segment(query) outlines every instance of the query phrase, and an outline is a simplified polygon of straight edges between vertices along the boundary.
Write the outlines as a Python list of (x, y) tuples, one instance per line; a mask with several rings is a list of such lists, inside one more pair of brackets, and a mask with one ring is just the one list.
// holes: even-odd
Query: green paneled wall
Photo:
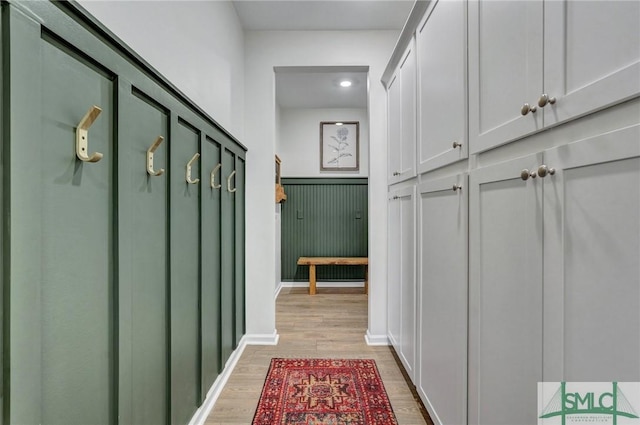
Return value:
[[(308, 266), (297, 266), (297, 259), (301, 256), (368, 256), (368, 184), (366, 178), (283, 178), (282, 182), (288, 200), (282, 204), (281, 226), (282, 230), (281, 259), (282, 281), (308, 281)], [(324, 266), (317, 268), (317, 280), (322, 281), (343, 281), (364, 278), (364, 268), (351, 266)]]
[[(1, 2), (2, 90), (1, 203), (2, 207), (2, 310), (0, 424), (129, 425), (140, 424), (187, 425), (245, 333), (244, 245), (245, 148), (99, 24), (68, 2), (29, 2)], [(87, 131), (85, 154), (102, 153), (98, 161), (81, 162), (76, 153), (75, 139), (82, 117), (96, 105), (102, 111)], [(160, 135), (164, 139), (155, 152), (152, 169), (163, 173), (148, 172), (148, 150)], [(187, 165), (197, 152), (200, 156), (193, 161), (189, 183), (186, 175)]]
[[(200, 187), (196, 184), (188, 184), (181, 178), (174, 178), (171, 182), (171, 202), (170, 209), (171, 231), (170, 239), (171, 265), (171, 399), (171, 423), (178, 424), (187, 423), (200, 404), (201, 399), (200, 374), (200, 307), (199, 303), (201, 274), (200, 265)], [(176, 125), (176, 139), (172, 140), (169, 148), (171, 155), (170, 174), (181, 177), (186, 165), (195, 154), (200, 152), (200, 132), (188, 122), (178, 119)], [(193, 162), (192, 171), (192, 178), (200, 178), (201, 160)]]
[[(119, 408), (119, 423), (167, 423), (168, 406), (167, 393), (169, 389), (169, 341), (168, 282), (168, 193), (169, 110), (165, 107), (121, 79), (119, 128), (122, 132), (121, 140), (126, 140), (119, 149), (118, 166), (121, 171), (118, 182), (119, 233), (118, 290), (118, 363), (120, 388), (118, 392)], [(157, 169), (165, 167), (168, 171), (158, 176), (150, 176), (141, 170), (141, 165), (146, 163), (147, 150), (159, 135), (166, 139), (155, 152), (154, 163)]]
[[(114, 344), (111, 335), (113, 316), (114, 263), (113, 252), (113, 176), (115, 140), (114, 121), (114, 83), (112, 77), (72, 50), (43, 35), (44, 42), (40, 42), (42, 93), (41, 140), (47, 140), (32, 152), (35, 166), (39, 171), (42, 199), (35, 209), (26, 207), (39, 217), (43, 232), (40, 238), (31, 242), (41, 247), (41, 255), (34, 267), (41, 267), (43, 279), (40, 287), (41, 339), (41, 400), (42, 423), (109, 423), (112, 419), (112, 404)], [(79, 122), (90, 105), (100, 105), (102, 113), (92, 127), (90, 149), (103, 153), (104, 157), (100, 162), (88, 163), (77, 161), (71, 149), (75, 134), (74, 128), (62, 124), (69, 122)], [(35, 158), (47, 158), (43, 163)], [(77, 405), (71, 411), (69, 405)]]

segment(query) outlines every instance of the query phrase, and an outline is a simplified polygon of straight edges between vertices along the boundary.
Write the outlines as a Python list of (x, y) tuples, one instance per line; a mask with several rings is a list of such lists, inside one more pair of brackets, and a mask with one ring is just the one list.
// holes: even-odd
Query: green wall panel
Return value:
[[(202, 186), (202, 275), (203, 279), (202, 286), (202, 393), (206, 394), (221, 370), (220, 323), (221, 260), (221, 193), (222, 187), (212, 189), (210, 179), (211, 173), (220, 162), (221, 158), (221, 145), (210, 137), (206, 137), (202, 147), (203, 182)], [(221, 184), (221, 173), (219, 169), (215, 174), (215, 186)]]
[(237, 346), (245, 332), (245, 271), (244, 267), (245, 237), (244, 227), (245, 207), (245, 161), (241, 158), (236, 158), (236, 166), (235, 185), (236, 189), (235, 196), (235, 258), (234, 262), (235, 272), (235, 345)]
[[(42, 257), (34, 260), (42, 267), (41, 301), (42, 340), (41, 423), (56, 424), (107, 424), (113, 419), (113, 340), (114, 240), (113, 211), (115, 134), (114, 123), (114, 83), (111, 77), (71, 49), (49, 38), (41, 42), (42, 66), (42, 128), (40, 152), (36, 157), (43, 159), (31, 171), (39, 171), (43, 196), (39, 211), (43, 230), (40, 241), (31, 241), (42, 246)], [(89, 153), (100, 152), (105, 156), (97, 163), (80, 162), (75, 156), (75, 128), (91, 105), (101, 106), (102, 112), (89, 131)]]
[[(5, 260), (6, 262), (5, 247), (4, 227), (0, 227), (0, 366), (0, 383), (4, 382), (4, 370), (5, 360), (4, 351), (5, 319), (4, 292), (6, 288), (4, 282)], [(0, 73), (0, 138), (6, 141), (10, 140), (10, 135), (9, 131), (4, 132), (6, 127), (1, 124), (6, 120), (4, 100), (5, 83), (6, 79), (4, 77), (8, 71), (3, 67)], [(0, 223), (4, 223), (4, 182), (3, 184), (4, 176), (5, 144), (0, 142)], [(2, 46), (5, 39), (3, 32), (4, 27), (3, 22), (8, 9), (3, 4), (0, 8), (0, 46)], [(4, 383), (0, 388), (0, 425), (4, 424)]]
[[(119, 409), (119, 424), (167, 424), (168, 411), (169, 327), (168, 294), (168, 169), (169, 121), (168, 110), (150, 97), (121, 81), (121, 139), (126, 141), (121, 147), (119, 154), (119, 229), (120, 233), (119, 266), (119, 331), (120, 351), (119, 362), (120, 376)], [(154, 170), (165, 169), (165, 173), (159, 176), (150, 176), (146, 170), (147, 149), (155, 142), (158, 136), (165, 138), (154, 154)]]
[[(281, 210), (282, 281), (308, 281), (308, 266), (297, 266), (297, 259), (301, 256), (368, 256), (368, 188), (366, 179), (291, 179), (283, 178), (282, 183), (288, 197)], [(317, 268), (317, 280), (322, 281), (343, 281), (364, 278), (364, 267), (324, 266)]]
[[(170, 157), (171, 190), (170, 195), (170, 215), (171, 229), (170, 240), (171, 272), (171, 424), (187, 424), (201, 401), (201, 380), (200, 359), (201, 355), (200, 336), (200, 275), (201, 271), (200, 254), (200, 184), (187, 184), (185, 176), (186, 166), (195, 153), (200, 153), (200, 131), (183, 120), (177, 120), (172, 125), (172, 137), (169, 145)], [(192, 179), (201, 178), (201, 160), (195, 160), (192, 169)]]
[(236, 271), (234, 266), (235, 260), (235, 208), (236, 194), (227, 190), (227, 178), (235, 169), (235, 156), (232, 151), (225, 149), (222, 155), (222, 179), (223, 213), (224, 221), (222, 224), (222, 262), (223, 266), (221, 296), (221, 333), (222, 355), (222, 363), (225, 364), (235, 347), (235, 277)]

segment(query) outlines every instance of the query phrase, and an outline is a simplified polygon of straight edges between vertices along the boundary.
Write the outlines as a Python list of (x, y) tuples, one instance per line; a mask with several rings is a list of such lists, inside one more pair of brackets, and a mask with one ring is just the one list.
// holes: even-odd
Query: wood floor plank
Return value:
[(371, 358), (375, 360), (399, 425), (433, 425), (404, 378), (390, 347), (368, 346), (364, 339), (367, 327), (367, 296), (362, 293), (362, 288), (318, 288), (317, 295), (309, 296), (307, 288), (283, 288), (276, 302), (276, 325), (280, 338), (278, 346), (247, 346), (207, 420), (205, 425), (249, 425), (253, 418), (272, 357), (298, 358)]

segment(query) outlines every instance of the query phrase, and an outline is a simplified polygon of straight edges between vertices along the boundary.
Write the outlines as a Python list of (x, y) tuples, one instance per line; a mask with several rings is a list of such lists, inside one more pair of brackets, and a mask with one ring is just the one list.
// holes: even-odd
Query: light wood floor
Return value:
[(370, 358), (375, 359), (399, 425), (432, 425), (423, 418), (423, 411), (406, 382), (389, 347), (369, 347), (364, 341), (367, 325), (367, 298), (359, 288), (319, 288), (317, 295), (309, 297), (307, 288), (283, 288), (276, 302), (276, 328), (280, 336), (279, 344), (275, 346), (250, 346), (246, 348), (207, 420), (205, 425), (247, 425), (251, 424), (272, 357), (331, 358)]

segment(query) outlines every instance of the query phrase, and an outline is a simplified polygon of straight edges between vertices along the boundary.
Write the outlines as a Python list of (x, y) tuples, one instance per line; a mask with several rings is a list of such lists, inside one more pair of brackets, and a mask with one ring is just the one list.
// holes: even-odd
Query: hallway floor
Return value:
[(373, 358), (376, 362), (399, 425), (432, 425), (424, 419), (420, 404), (415, 399), (389, 347), (371, 347), (366, 345), (364, 338), (367, 326), (367, 296), (362, 293), (362, 288), (319, 288), (316, 296), (308, 296), (308, 288), (283, 288), (276, 302), (276, 328), (280, 336), (278, 346), (247, 346), (207, 420), (205, 425), (247, 425), (251, 424), (272, 357), (337, 358)]

